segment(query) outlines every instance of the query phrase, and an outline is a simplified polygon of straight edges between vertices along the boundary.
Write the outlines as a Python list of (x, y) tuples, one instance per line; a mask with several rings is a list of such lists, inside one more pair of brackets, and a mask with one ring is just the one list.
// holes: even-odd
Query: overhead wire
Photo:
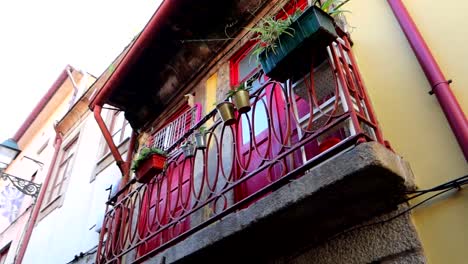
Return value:
[(400, 204), (405, 203), (416, 198), (428, 193), (437, 192), (436, 194), (432, 195), (417, 203), (411, 206), (399, 213), (395, 215), (385, 219), (379, 221), (361, 225), (355, 226), (334, 235), (327, 240), (331, 240), (335, 238), (350, 232), (369, 227), (389, 222), (406, 214), (418, 207), (431, 200), (443, 194), (456, 189), (461, 189), (462, 186), (468, 184), (468, 174), (445, 183), (439, 185), (432, 188), (423, 190), (419, 190), (408, 192), (408, 194), (417, 194), (406, 199), (399, 203)]

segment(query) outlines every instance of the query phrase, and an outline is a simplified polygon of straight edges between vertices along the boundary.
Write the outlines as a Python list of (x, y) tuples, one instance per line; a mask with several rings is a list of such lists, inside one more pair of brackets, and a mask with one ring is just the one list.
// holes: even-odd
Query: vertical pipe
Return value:
[(450, 88), (449, 83), (443, 74), (417, 27), (403, 4), (400, 0), (387, 0), (390, 6), (414, 52), (431, 86), (431, 90), (436, 96), (462, 151), (466, 160), (468, 161), (468, 122), (464, 113), (458, 103)]
[(123, 175), (123, 178), (119, 186), (119, 190), (126, 186), (130, 179), (130, 172), (133, 155), (135, 148), (137, 135), (135, 131), (133, 131), (131, 136), (130, 139), (129, 146), (127, 152), (126, 162), (127, 174)]
[(26, 251), (36, 222), (44, 199), (47, 191), (50, 180), (52, 177), (52, 173), (54, 169), (62, 143), (62, 138), (61, 133), (57, 132), (55, 140), (55, 148), (53, 156), (46, 176), (41, 188), (40, 193), (33, 208), (32, 216), (29, 222), (19, 249), (14, 263), (21, 264), (23, 260)]
[(68, 110), (70, 110), (73, 106), (75, 102), (76, 98), (78, 94), (78, 86), (74, 79), (71, 71), (69, 66), (67, 66), (66, 71), (69, 78), (71, 82), (74, 89), (74, 91), (71, 98), (69, 102), (69, 106)]

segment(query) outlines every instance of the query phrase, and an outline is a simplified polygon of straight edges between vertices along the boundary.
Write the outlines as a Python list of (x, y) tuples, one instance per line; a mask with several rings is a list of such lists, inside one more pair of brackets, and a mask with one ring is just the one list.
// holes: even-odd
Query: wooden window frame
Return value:
[[(117, 123), (120, 117), (120, 115), (123, 115), (123, 111), (117, 111), (111, 110), (109, 113), (108, 122), (109, 126), (108, 124), (109, 131), (116, 146), (119, 146), (125, 141), (129, 138), (129, 136), (125, 137), (125, 136), (127, 129), (131, 129), (131, 128), (127, 119), (123, 116), (123, 122), (118, 124)], [(104, 139), (103, 145), (100, 156), (102, 159), (106, 157), (110, 152), (110, 150)], [(114, 139), (116, 135), (120, 135), (118, 137), (118, 141), (115, 141)]]
[[(155, 129), (151, 134), (151, 135), (146, 145), (151, 147), (154, 143), (154, 138), (157, 134), (166, 129), (168, 125), (177, 120), (190, 111), (196, 111), (192, 114), (194, 114), (193, 120), (191, 119), (191, 123), (197, 123), (201, 118), (201, 113), (202, 109), (201, 104), (196, 104), (192, 108), (189, 104), (185, 103), (177, 108), (176, 112), (171, 113), (169, 117), (165, 120), (161, 120), (160, 124), (162, 124)], [(180, 139), (180, 137), (184, 134), (191, 128), (192, 124), (187, 125), (189, 126), (185, 126), (185, 131), (174, 134), (170, 134), (164, 133), (164, 141), (171, 142), (175, 142)], [(170, 147), (170, 144), (165, 144), (165, 147)]]
[[(131, 135), (132, 129), (127, 119), (123, 116), (122, 122), (118, 124), (119, 115), (123, 115), (123, 111), (113, 110), (108, 110), (106, 114), (106, 125), (114, 140), (115, 136), (119, 134), (118, 138), (118, 142), (114, 141), (121, 155), (125, 154), (128, 148)], [(90, 182), (93, 182), (99, 173), (100, 173), (115, 161), (106, 142), (104, 138), (105, 137), (101, 137), (100, 147), (99, 147), (96, 167), (90, 178)], [(127, 132), (131, 132), (127, 135), (126, 137)]]
[[(61, 197), (65, 191), (64, 186), (69, 179), (71, 175), (66, 175), (68, 171), (72, 170), (75, 156), (76, 156), (78, 145), (79, 134), (75, 136), (62, 148), (60, 161), (54, 169), (53, 180), (52, 185), (48, 186), (47, 194), (46, 199), (46, 204), (43, 209), (44, 210), (47, 208)], [(59, 182), (58, 181), (60, 172), (64, 173), (63, 174)], [(68, 151), (72, 148), (73, 153), (69, 154)], [(53, 195), (57, 189), (58, 188), (57, 195)], [(63, 170), (60, 169), (66, 166)]]

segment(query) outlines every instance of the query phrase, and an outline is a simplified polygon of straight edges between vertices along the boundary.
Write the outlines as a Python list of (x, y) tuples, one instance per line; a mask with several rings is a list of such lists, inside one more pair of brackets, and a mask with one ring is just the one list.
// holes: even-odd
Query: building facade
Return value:
[[(108, 71), (92, 82), (80, 95), (69, 109), (56, 121), (55, 130), (60, 137), (60, 141), (56, 146), (57, 154), (55, 164), (49, 169), (50, 179), (48, 185), (44, 189), (44, 196), (32, 234), (28, 243), (23, 243), (24, 253), (22, 263), (93, 263), (99, 236), (99, 232), (105, 209), (105, 204), (112, 190), (118, 183), (120, 173), (113, 159), (109, 158), (110, 154), (91, 112), (88, 107), (91, 96), (100, 89), (108, 76)], [(124, 153), (128, 143), (130, 130), (121, 112), (110, 110), (105, 111), (108, 128), (112, 131), (117, 143)], [(49, 250), (44, 250), (44, 242), (49, 246)]]
[[(465, 263), (466, 233), (463, 228), (466, 217), (466, 177), (450, 183), (468, 172), (464, 151), (466, 139), (468, 95), (466, 89), (463, 36), (452, 25), (465, 25), (462, 3), (438, 5), (424, 1), (350, 1), (342, 8), (351, 11), (335, 18), (331, 31), (336, 36), (327, 42), (310, 42), (275, 74), (260, 66), (255, 58), (257, 35), (251, 29), (267, 18), (284, 19), (301, 9), (304, 14), (311, 14), (311, 1), (257, 0), (216, 2), (207, 0), (197, 1), (165, 0), (145, 28), (108, 69), (77, 101), (57, 123), (56, 128), (62, 139), (56, 162), (52, 167), (50, 184), (44, 189), (44, 200), (24, 256), (24, 263), (420, 263)], [(406, 7), (442, 71), (455, 82), (434, 84), (419, 55), (424, 45), (417, 45), (402, 4)], [(442, 89), (451, 89), (462, 113), (454, 134), (438, 101)], [(156, 148), (167, 153), (162, 171), (158, 170), (158, 160), (139, 158), (144, 148)], [(236, 96), (242, 86), (249, 88), (249, 98), (242, 103)], [(142, 165), (133, 170), (131, 165), (137, 159)], [(438, 197), (419, 205), (434, 194)], [(225, 110), (233, 116), (220, 117)]]
[[(136, 178), (131, 178), (130, 162), (116, 152), (114, 156), (121, 166), (123, 183), (120, 191), (110, 199), (98, 249), (97, 263), (134, 262), (235, 262), (247, 259), (257, 262), (290, 263), (446, 263), (464, 263), (464, 257), (447, 242), (453, 236), (461, 248), (466, 244), (464, 232), (457, 229), (447, 232), (446, 220), (461, 228), (464, 191), (455, 188), (458, 182), (440, 190), (450, 189), (442, 203), (441, 215), (435, 216), (433, 201), (409, 212), (407, 207), (420, 202), (431, 192), (416, 191), (412, 176), (423, 191), (467, 174), (467, 165), (462, 150), (466, 150), (466, 96), (463, 89), (463, 78), (454, 89), (453, 107), (459, 112), (454, 136), (435, 98), (440, 96), (439, 85), (444, 83), (443, 89), (450, 89), (448, 80), (430, 85), (420, 68), (430, 73), (415, 57), (423, 48), (402, 33), (409, 31), (409, 16), (405, 17), (402, 1), (351, 1), (347, 6), (351, 14), (335, 20), (338, 25), (345, 25), (351, 34), (343, 33), (336, 27), (338, 38), (319, 54), (306, 53), (290, 61), (271, 82), (265, 69), (252, 62), (257, 36), (248, 30), (268, 17), (283, 18), (299, 9), (307, 9), (308, 1), (234, 1), (216, 9), (209, 0), (193, 5), (176, 1), (164, 2), (91, 105), (98, 121), (102, 105), (109, 104), (122, 110), (137, 133), (136, 154), (146, 147), (162, 148), (168, 156), (162, 174), (152, 173), (153, 179), (137, 170)], [(213, 105), (230, 110), (230, 103), (219, 104), (242, 84), (250, 87), (250, 108), (237, 107), (232, 120), (220, 119)], [(433, 30), (431, 22), (448, 15), (432, 5), (411, 3), (409, 9), (420, 16), (427, 32)], [(308, 63), (303, 57), (312, 57), (313, 71), (282, 74), (283, 70), (302, 68), (296, 64)], [(463, 54), (457, 34), (452, 34), (453, 49), (447, 49), (448, 55)], [(446, 59), (456, 73), (466, 68), (453, 57)], [(205, 129), (206, 146), (198, 146), (197, 130)], [(110, 148), (114, 148), (110, 133), (102, 129)], [(446, 42), (435, 42), (436, 50), (446, 48)], [(464, 16), (458, 14), (450, 16), (454, 24)], [(429, 96), (423, 88), (434, 89), (435, 96)], [(181, 17), (182, 10), (192, 10), (189, 16)], [(442, 32), (434, 30), (433, 35), (438, 37)], [(411, 51), (408, 41), (416, 47)]]
[[(354, 48), (366, 86), (376, 88), (368, 89), (386, 137), (397, 152), (410, 162), (418, 187), (422, 189), (427, 189), (468, 174), (467, 161), (435, 96), (428, 94), (432, 86), (428, 81), (420, 65), (391, 8), (392, 1), (351, 1), (349, 9), (353, 12), (347, 16), (349, 23), (355, 28), (352, 34), (355, 44)], [(464, 37), (456, 33), (457, 29), (446, 29), (451, 25), (460, 25), (462, 29), (466, 24), (461, 11), (467, 4), (448, 0), (447, 5), (440, 6), (431, 1), (402, 1), (406, 7), (447, 79), (452, 79), (451, 89), (464, 113), (468, 112), (468, 92), (466, 88), (468, 81), (465, 76), (466, 66), (460, 58), (466, 58), (467, 52), (463, 45)], [(413, 219), (422, 242), (429, 263), (466, 263), (465, 255), (459, 253), (467, 246), (467, 232), (461, 227), (467, 216), (466, 200), (467, 194), (465, 190), (460, 190), (430, 202), (424, 206), (414, 210)]]
[[(44, 181), (54, 152), (54, 141), (56, 133), (54, 129), (54, 123), (67, 112), (74, 99), (74, 95), (81, 89), (87, 89), (86, 85), (93, 81), (91, 77), (86, 74), (79, 71), (68, 65), (62, 72), (54, 83), (30, 114), (23, 124), (13, 136), (13, 140), (17, 142), (22, 151), (16, 159), (8, 167), (5, 172), (11, 175), (41, 184)], [(28, 225), (32, 210), (35, 204), (37, 196), (33, 197), (26, 195), (14, 187), (12, 183), (6, 181), (2, 181), (1, 194), (2, 192), (2, 226), (0, 246), (2, 249), (2, 263), (14, 263), (22, 240)]]

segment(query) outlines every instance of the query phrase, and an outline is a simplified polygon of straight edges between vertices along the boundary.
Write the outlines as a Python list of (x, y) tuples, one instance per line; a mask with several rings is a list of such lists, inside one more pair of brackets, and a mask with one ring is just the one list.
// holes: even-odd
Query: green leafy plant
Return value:
[(251, 87), (250, 86), (246, 86), (245, 83), (241, 83), (240, 85), (235, 88), (230, 90), (226, 93), (227, 99), (228, 99), (235, 95), (238, 91), (242, 91), (242, 90), (246, 91), (250, 91), (251, 89)]
[(190, 141), (186, 141), (184, 142), (179, 146), (184, 147), (186, 147), (194, 144)]
[(204, 126), (202, 126), (198, 128), (198, 132), (202, 134), (205, 134), (207, 132), (207, 128)]
[(344, 12), (349, 12), (349, 11), (341, 9), (343, 5), (344, 5), (351, 0), (327, 0), (322, 3), (321, 4), (318, 0), (313, 4), (320, 8), (331, 16), (333, 17), (340, 14)]
[[(284, 19), (280, 19), (273, 17), (263, 18), (257, 26), (252, 28), (247, 29), (254, 34), (253, 40), (257, 40), (258, 42), (252, 53), (257, 59), (265, 50), (267, 57), (269, 52), (277, 53), (277, 48), (282, 44), (278, 41), (280, 35), (285, 34), (289, 35), (290, 37), (294, 37), (295, 31), (290, 26), (302, 13), (302, 9), (297, 9), (293, 14)], [(348, 10), (342, 10), (343, 5), (344, 5), (351, 0), (327, 0), (323, 2), (316, 0), (313, 5), (321, 9), (333, 17), (347, 11)]]
[(247, 86), (245, 83), (242, 83), (234, 90), (239, 91), (243, 90), (245, 91), (249, 91), (253, 88), (251, 86)]
[(229, 90), (226, 94), (226, 95), (228, 99), (235, 95), (236, 91), (235, 89), (233, 89)]
[(138, 156), (133, 162), (131, 169), (134, 171), (136, 171), (141, 164), (152, 155), (155, 154), (157, 154), (163, 156), (167, 156), (167, 153), (164, 151), (158, 148), (151, 148), (145, 147), (143, 148), (142, 148)]
[(292, 37), (294, 36), (294, 29), (290, 27), (296, 16), (295, 15), (289, 16), (285, 19), (278, 19), (274, 17), (263, 18), (257, 26), (249, 29), (249, 31), (254, 33), (255, 35), (253, 39), (254, 40), (258, 41), (258, 43), (254, 49), (252, 55), (258, 58), (258, 56), (266, 50), (268, 52), (272, 52), (276, 54), (276, 50), (281, 43), (277, 43), (278, 37), (283, 34), (286, 34)]

